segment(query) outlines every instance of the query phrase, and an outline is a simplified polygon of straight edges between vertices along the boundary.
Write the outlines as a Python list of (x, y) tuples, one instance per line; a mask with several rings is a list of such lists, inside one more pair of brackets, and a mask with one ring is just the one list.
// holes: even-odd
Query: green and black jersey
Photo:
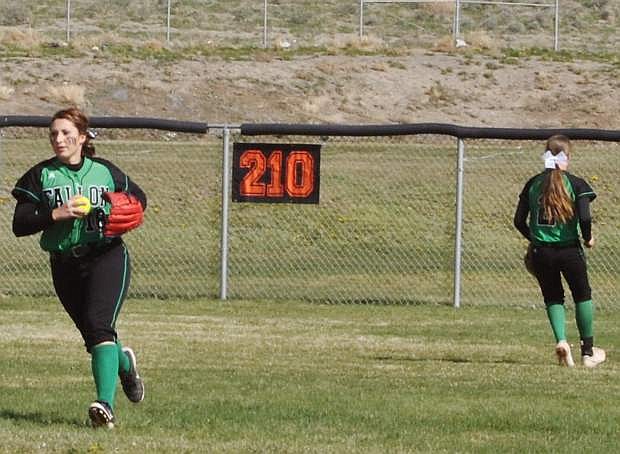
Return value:
[[(596, 195), (588, 183), (581, 178), (564, 171), (562, 175), (565, 188), (574, 205), (576, 215), (566, 223), (560, 223), (555, 220), (545, 219), (544, 212), (541, 205), (541, 194), (544, 180), (550, 169), (531, 178), (524, 187), (519, 198), (519, 204), (515, 218), (515, 225), (530, 241), (536, 245), (552, 244), (558, 246), (579, 244), (579, 227), (585, 240), (590, 240), (590, 222), (589, 203), (595, 199)], [(529, 214), (529, 226), (525, 227), (525, 218)]]
[[(146, 197), (141, 189), (133, 182), (117, 167), (107, 160), (93, 157), (84, 157), (81, 163), (75, 166), (63, 164), (55, 157), (37, 164), (19, 179), (12, 192), (19, 205), (32, 206), (33, 212), (41, 221), (36, 222), (41, 225), (24, 234), (30, 234), (43, 229), (40, 244), (43, 250), (53, 252), (66, 251), (74, 246), (105, 241), (102, 233), (98, 227), (97, 215), (102, 211), (108, 215), (109, 209), (102, 196), (104, 192), (129, 192), (136, 196), (146, 209)], [(72, 197), (80, 193), (88, 198), (93, 209), (85, 218), (55, 222), (51, 221), (51, 211), (64, 204)]]

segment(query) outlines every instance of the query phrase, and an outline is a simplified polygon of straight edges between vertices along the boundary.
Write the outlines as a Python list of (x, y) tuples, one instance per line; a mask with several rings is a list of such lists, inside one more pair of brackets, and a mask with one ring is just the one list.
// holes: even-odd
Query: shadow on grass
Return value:
[(325, 305), (358, 305), (363, 306), (367, 305), (386, 306), (424, 306), (428, 307), (437, 306), (453, 307), (453, 302), (448, 300), (443, 301), (405, 298), (373, 298), (371, 297), (362, 299), (358, 298), (344, 298), (308, 298), (303, 300), (307, 302)]
[(420, 357), (409, 357), (387, 356), (376, 356), (371, 358), (378, 361), (388, 361), (399, 362), (403, 361), (418, 362), (422, 362), (435, 361), (440, 362), (463, 363), (496, 364), (517, 364), (521, 362), (514, 359), (505, 358), (492, 360), (482, 360), (464, 357), (434, 357), (430, 356)]
[(81, 420), (47, 413), (35, 412), (23, 412), (6, 409), (0, 410), (0, 419), (6, 419), (16, 421), (22, 421), (43, 426), (48, 426), (52, 424), (57, 425), (65, 425), (75, 427), (85, 427), (85, 422)]

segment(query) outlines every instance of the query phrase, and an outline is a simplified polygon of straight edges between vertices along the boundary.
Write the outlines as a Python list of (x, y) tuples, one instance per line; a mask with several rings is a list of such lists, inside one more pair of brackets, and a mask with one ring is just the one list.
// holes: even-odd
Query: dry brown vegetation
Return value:
[[(464, 17), (462, 42), (457, 46), (449, 28), (454, 11), (452, 2), (367, 7), (365, 33), (361, 40), (355, 28), (356, 9), (335, 1), (325, 1), (319, 9), (311, 2), (303, 2), (309, 14), (302, 15), (283, 0), (273, 0), (268, 49), (260, 49), (260, 11), (239, 0), (229, 0), (224, 9), (217, 1), (193, 9), (192, 2), (175, 11), (174, 40), (166, 43), (158, 17), (146, 17), (140, 24), (138, 14), (157, 13), (156, 6), (144, 7), (140, 1), (130, 2), (125, 12), (88, 0), (79, 4), (70, 45), (50, 36), (62, 36), (61, 21), (39, 29), (21, 25), (1, 26), (22, 21), (44, 23), (51, 18), (37, 16), (27, 0), (19, 8), (1, 10), (6, 13), (0, 27), (0, 114), (47, 114), (67, 103), (78, 103), (93, 115), (118, 116), (134, 115), (205, 121), (210, 123), (281, 122), (395, 123), (442, 122), (476, 126), (527, 127), (586, 127), (618, 129), (620, 124), (620, 65), (616, 50), (619, 42), (617, 4), (604, 0), (588, 2), (569, 0), (562, 3), (561, 53), (551, 52), (552, 38), (548, 11), (468, 9)], [(48, 13), (62, 16), (62, 9), (56, 4)], [(79, 14), (84, 7), (93, 14)], [(564, 107), (550, 111), (550, 104)], [(593, 53), (587, 48), (598, 45)]]

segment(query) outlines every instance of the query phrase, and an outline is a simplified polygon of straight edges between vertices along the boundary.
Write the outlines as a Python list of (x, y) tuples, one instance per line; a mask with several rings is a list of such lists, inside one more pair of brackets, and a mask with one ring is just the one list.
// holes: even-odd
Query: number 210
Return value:
[[(286, 194), (290, 197), (307, 197), (313, 192), (315, 183), (314, 170), (314, 157), (308, 151), (292, 151), (286, 155), (286, 162), (283, 162), (284, 153), (280, 150), (274, 150), (267, 158), (261, 150), (247, 150), (240, 155), (239, 167), (250, 169), (242, 179), (239, 190), (242, 196), (259, 197), (272, 197), (277, 198), (282, 197)], [(265, 183), (260, 181), (269, 168), (269, 181)]]

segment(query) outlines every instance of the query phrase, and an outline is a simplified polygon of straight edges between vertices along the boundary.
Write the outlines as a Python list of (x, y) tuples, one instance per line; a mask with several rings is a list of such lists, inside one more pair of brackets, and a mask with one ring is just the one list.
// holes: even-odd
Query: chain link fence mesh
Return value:
[[(274, 204), (235, 204), (231, 210), (230, 229), (230, 265), (229, 292), (232, 297), (289, 298), (336, 302), (357, 302), (450, 303), (452, 296), (452, 280), (455, 203), (455, 141), (439, 137), (427, 137), (425, 143), (419, 139), (357, 139), (332, 137), (322, 142), (320, 203), (316, 205)], [(317, 143), (302, 137), (286, 137), (288, 143)], [(274, 143), (274, 138), (261, 137), (262, 142)]]
[[(364, 138), (279, 136), (258, 138), (233, 135), (234, 141), (243, 142), (322, 144), (320, 204), (229, 203), (227, 296), (236, 299), (294, 299), (333, 303), (453, 304), (454, 287), (458, 141), (451, 136), (430, 135)], [(133, 258), (134, 270), (130, 297), (179, 298), (215, 297), (219, 296), (222, 183), (222, 139), (211, 135), (163, 134), (141, 140), (131, 140), (121, 131), (103, 132), (96, 142), (97, 154), (114, 162), (144, 188), (149, 198), (145, 226), (125, 236)], [(536, 281), (525, 272), (521, 261), (527, 245), (511, 224), (518, 195), (528, 178), (542, 169), (541, 143), (532, 141), (466, 140), (464, 152), (461, 305), (505, 305), (526, 307), (542, 305)], [(51, 155), (43, 130), (6, 128), (0, 142), (0, 241), (0, 295), (53, 295), (46, 257), (33, 237), (15, 238), (10, 230), (14, 204), (10, 192), (17, 179), (31, 166)], [(589, 181), (599, 196), (592, 206), (596, 247), (586, 251), (595, 302), (602, 308), (617, 308), (620, 217), (617, 210), (620, 194), (617, 165), (618, 143), (575, 142), (576, 149), (570, 166), (573, 172)]]
[[(543, 166), (541, 157), (544, 144), (530, 141), (468, 140), (466, 145), (464, 197), (462, 292), (464, 304), (480, 304), (539, 305), (542, 300), (535, 279), (524, 272), (522, 261), (528, 243), (516, 231), (512, 224), (514, 211), (520, 193), (527, 179), (542, 170)], [(620, 193), (620, 183), (617, 178), (618, 170), (616, 164), (620, 143), (592, 143), (575, 141), (569, 171), (583, 178), (591, 184), (598, 196), (591, 206), (593, 221), (593, 236), (597, 242), (594, 248), (586, 251), (594, 300), (599, 306), (618, 307), (616, 296), (619, 290), (618, 275), (620, 268), (619, 242), (620, 236), (620, 219), (616, 209)], [(571, 301), (570, 292), (565, 284), (566, 301)]]
[[(130, 297), (177, 298), (212, 297), (217, 294), (219, 269), (219, 244), (221, 189), (221, 141), (211, 137), (195, 137), (188, 135), (161, 134), (159, 140), (106, 139), (106, 135), (128, 135), (123, 130), (112, 134), (103, 133), (95, 142), (97, 155), (110, 160), (125, 172), (144, 189), (148, 198), (148, 207), (145, 216), (145, 228), (140, 228), (124, 236), (130, 251), (133, 267)], [(12, 234), (11, 227), (14, 202), (10, 192), (19, 177), (35, 164), (51, 156), (51, 151), (44, 131), (32, 129), (22, 130), (11, 128), (0, 141), (0, 160), (2, 167), (0, 194), (0, 236), (3, 246), (0, 252), (0, 295), (53, 295), (48, 261), (38, 245), (38, 235), (16, 239)]]

